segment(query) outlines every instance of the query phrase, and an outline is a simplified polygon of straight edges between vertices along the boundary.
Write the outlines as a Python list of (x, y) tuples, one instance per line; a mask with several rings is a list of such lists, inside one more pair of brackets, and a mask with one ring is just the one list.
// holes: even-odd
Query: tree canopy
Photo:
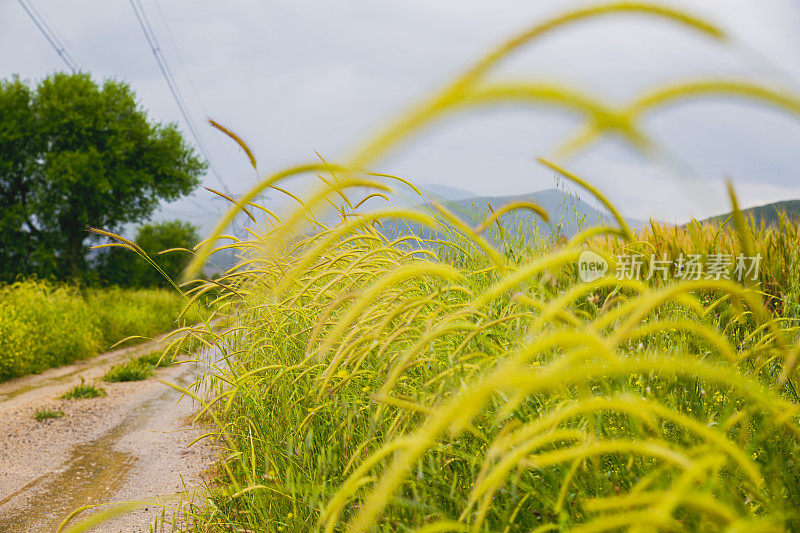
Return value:
[[(197, 226), (178, 220), (168, 220), (155, 223), (148, 223), (138, 227), (134, 241), (173, 280), (178, 280), (191, 258), (191, 250), (200, 240)], [(98, 260), (98, 274), (105, 282), (117, 285), (140, 287), (157, 286), (170, 287), (168, 280), (151, 265), (131, 251), (124, 248), (112, 247)]]
[(126, 224), (146, 220), (162, 200), (171, 201), (189, 193), (197, 186), (207, 165), (200, 160), (174, 124), (152, 123), (136, 101), (133, 91), (123, 82), (108, 79), (98, 86), (88, 74), (56, 73), (32, 88), (17, 77), (0, 82), (0, 243), (0, 280), (32, 274), (60, 279), (84, 277), (89, 265), (87, 258), (88, 246), (96, 236), (85, 231), (89, 225), (117, 232)]

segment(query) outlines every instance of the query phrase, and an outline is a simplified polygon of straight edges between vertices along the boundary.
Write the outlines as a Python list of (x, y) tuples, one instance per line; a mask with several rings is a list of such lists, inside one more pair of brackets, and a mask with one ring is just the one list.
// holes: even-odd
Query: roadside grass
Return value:
[(144, 380), (151, 376), (155, 367), (145, 361), (136, 359), (132, 359), (122, 364), (112, 366), (102, 379), (108, 382), (127, 382)]
[[(197, 529), (232, 527), (243, 530), (394, 530), (451, 531), (603, 530), (605, 524), (646, 525), (645, 530), (717, 531), (736, 523), (749, 530), (800, 526), (791, 509), (800, 496), (798, 454), (800, 403), (793, 392), (796, 375), (791, 340), (797, 334), (796, 320), (778, 313), (799, 303), (786, 278), (779, 282), (784, 306), (767, 308), (764, 295), (729, 281), (622, 282), (609, 276), (587, 284), (577, 280), (576, 261), (588, 243), (544, 242), (494, 261), (475, 246), (475, 237), (455, 228), (448, 242), (427, 242), (411, 235), (412, 246), (396, 245), (396, 239), (368, 226), (343, 234), (322, 226), (314, 236), (295, 237), (286, 254), (268, 236), (240, 245), (276, 251), (260, 258), (257, 272), (244, 267), (221, 281), (232, 287), (228, 311), (235, 323), (228, 334), (206, 333), (228, 366), (214, 368), (209, 392), (217, 436), (229, 451), (211, 494), (212, 505), (197, 521)], [(619, 249), (612, 243), (592, 248), (608, 256)], [(791, 273), (800, 267), (797, 257), (790, 256), (785, 265)], [(775, 246), (788, 246), (776, 232)], [(767, 246), (757, 234), (756, 248)]]
[(55, 419), (63, 417), (64, 415), (63, 411), (59, 410), (43, 409), (39, 409), (34, 413), (34, 418), (38, 421), (42, 421), (48, 419)]
[(138, 357), (135, 359), (156, 368), (161, 367), (168, 367), (175, 364), (174, 355), (170, 353), (165, 353), (160, 350), (153, 350), (148, 353)]
[(76, 385), (60, 397), (67, 400), (88, 399), (104, 396), (106, 395), (106, 391), (101, 387), (90, 384), (86, 384), (82, 378), (81, 383)]
[(157, 349), (146, 354), (133, 358), (122, 364), (118, 365), (113, 365), (105, 375), (103, 379), (108, 382), (124, 382), (145, 380), (152, 375), (155, 369), (175, 365), (174, 353), (164, 352)]
[[(361, 207), (392, 192), (411, 196), (419, 191), (400, 177), (365, 171), (417, 130), (454, 108), (502, 103), (564, 105), (588, 114), (588, 127), (564, 145), (566, 153), (610, 132), (644, 146), (636, 121), (647, 108), (705, 92), (746, 94), (800, 115), (800, 98), (713, 80), (657, 89), (628, 108), (610, 109), (566, 88), (531, 82), (497, 82), (484, 74), (518, 47), (555, 28), (597, 15), (633, 11), (663, 18), (718, 39), (723, 33), (712, 24), (658, 5), (615, 3), (581, 10), (535, 25), (478, 61), (466, 74), (375, 136), (343, 165), (311, 164), (278, 171), (241, 197), (192, 259), (196, 271), (215, 249), (236, 250), (242, 262), (212, 282), (192, 286), (190, 296), (221, 287), (219, 312), (231, 319), (227, 332), (194, 330), (225, 364), (208, 366), (206, 409), (226, 450), (206, 508), (191, 517), (196, 530), (365, 532), (370, 531), (755, 531), (800, 530), (795, 501), (800, 501), (800, 398), (797, 394), (799, 273), (798, 228), (767, 230), (746, 225), (731, 188), (734, 223), (730, 228), (653, 228), (636, 235), (612, 203), (588, 181), (545, 159), (539, 163), (601, 203), (614, 223), (533, 242), (502, 227), (503, 219), (522, 212), (549, 220), (540, 207), (524, 201), (497, 209), (473, 228), (443, 206), (429, 201), (433, 214), (389, 205), (377, 213)], [(632, 251), (654, 251), (770, 255), (762, 276), (748, 284), (713, 278), (655, 280), (615, 278), (614, 273), (586, 283), (579, 281), (577, 262), (586, 249), (605, 257)], [(296, 174), (317, 174), (320, 188), (304, 197), (288, 193), (297, 209), (279, 217), (257, 202), (261, 191), (278, 192)], [(259, 225), (248, 240), (230, 239), (223, 230), (241, 210)], [(334, 208), (339, 220), (321, 222), (317, 208), (326, 203)], [(255, 167), (255, 158), (240, 138), (220, 127), (242, 147)]]

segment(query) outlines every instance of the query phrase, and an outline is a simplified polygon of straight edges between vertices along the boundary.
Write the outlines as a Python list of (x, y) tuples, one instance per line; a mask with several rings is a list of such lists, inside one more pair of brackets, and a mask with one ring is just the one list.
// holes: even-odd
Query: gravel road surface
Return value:
[[(183, 503), (201, 501), (195, 490), (203, 485), (204, 473), (214, 461), (211, 445), (206, 438), (188, 446), (197, 437), (209, 430), (190, 422), (198, 408), (197, 404), (174, 389), (157, 380), (188, 386), (198, 378), (198, 364), (182, 363), (159, 370), (144, 382), (104, 383), (102, 377), (111, 365), (155, 348), (150, 344), (118, 350), (78, 363), (0, 384), (0, 532), (54, 532), (67, 515), (78, 507), (109, 502), (157, 501), (164, 496), (177, 503), (176, 494), (183, 493)], [(162, 517), (163, 506), (148, 504), (142, 508), (118, 517), (91, 530), (101, 532), (149, 532), (153, 521)], [(62, 400), (61, 395), (82, 379), (106, 389), (107, 396), (92, 399)], [(33, 414), (42, 407), (63, 411), (64, 417), (36, 422)], [(91, 510), (80, 514), (75, 521), (90, 515)]]

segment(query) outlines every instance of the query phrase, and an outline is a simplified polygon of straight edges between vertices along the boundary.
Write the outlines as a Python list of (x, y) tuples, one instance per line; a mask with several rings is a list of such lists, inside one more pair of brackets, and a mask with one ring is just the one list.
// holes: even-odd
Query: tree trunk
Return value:
[(83, 242), (85, 238), (85, 233), (76, 220), (72, 226), (68, 230), (66, 247), (64, 260), (66, 272), (64, 277), (76, 281), (82, 279), (84, 276), (83, 268), (85, 260), (83, 256)]

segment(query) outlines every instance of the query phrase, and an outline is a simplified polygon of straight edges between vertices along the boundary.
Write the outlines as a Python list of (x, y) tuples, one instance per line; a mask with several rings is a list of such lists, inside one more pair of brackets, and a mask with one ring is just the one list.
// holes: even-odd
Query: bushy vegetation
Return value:
[[(186, 301), (176, 292), (160, 289), (118, 289), (80, 288), (41, 281), (25, 281), (0, 286), (0, 380), (5, 380), (65, 364), (100, 353), (116, 342), (133, 335), (152, 336), (169, 330), (175, 326), (174, 322)], [(187, 320), (198, 319), (197, 312), (192, 312)]]
[(105, 284), (127, 287), (159, 287), (170, 288), (169, 278), (177, 280), (191, 259), (191, 250), (200, 240), (197, 226), (176, 219), (154, 223), (144, 224), (137, 229), (134, 241), (164, 272), (165, 276), (139, 255), (118, 247), (113, 247), (105, 251), (96, 261), (96, 271), (100, 281)]

